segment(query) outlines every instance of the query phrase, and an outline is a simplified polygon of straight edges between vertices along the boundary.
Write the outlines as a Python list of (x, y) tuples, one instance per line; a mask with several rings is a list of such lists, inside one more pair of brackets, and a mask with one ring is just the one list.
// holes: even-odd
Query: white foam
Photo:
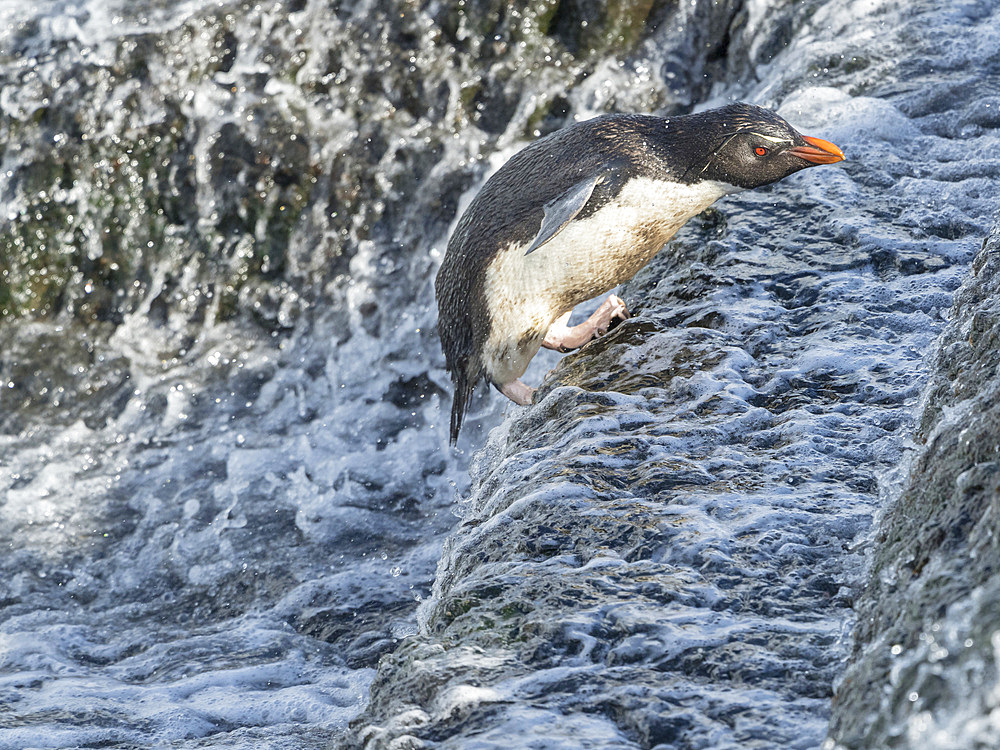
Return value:
[[(121, 403), (63, 424), (58, 409), (17, 434), (0, 436), (0, 548), (4, 548), (0, 634), (0, 703), (13, 712), (16, 725), (0, 727), (0, 748), (112, 744), (294, 748), (321, 744), (364, 706), (376, 655), (414, 630), (412, 607), (421, 600), (424, 624), (437, 602), (429, 599), (430, 577), (440, 556), (443, 586), (455, 558), (481, 534), (518, 528), (518, 514), (535, 505), (597, 515), (590, 490), (554, 480), (517, 499), (485, 486), (563, 462), (566, 450), (618, 470), (628, 465), (608, 441), (627, 429), (651, 429), (653, 407), (670, 413), (646, 439), (651, 477), (682, 472), (724, 488), (692, 493), (689, 503), (662, 503), (657, 521), (676, 541), (652, 552), (653, 561), (688, 571), (677, 575), (705, 611), (656, 612), (658, 625), (617, 644), (612, 656), (627, 660), (706, 647), (760, 625), (711, 610), (725, 595), (699, 577), (702, 568), (730, 566), (744, 580), (764, 579), (772, 567), (737, 559), (741, 538), (782, 563), (807, 554), (809, 518), (835, 513), (825, 530), (850, 540), (872, 514), (873, 493), (823, 489), (835, 466), (892, 466), (902, 451), (892, 409), (868, 422), (838, 402), (757, 406), (784, 397), (794, 381), (852, 375), (879, 397), (911, 399), (951, 292), (979, 238), (974, 230), (954, 240), (932, 233), (938, 219), (986, 222), (996, 199), (995, 179), (969, 152), (998, 153), (995, 131), (976, 132), (968, 142), (944, 137), (902, 113), (893, 96), (856, 95), (870, 85), (823, 69), (849, 47), (901, 57), (908, 51), (885, 46), (893, 6), (875, 2), (825, 3), (778, 60), (759, 60), (772, 3), (753, 0), (743, 34), (753, 38), (747, 84), (716, 90), (717, 103), (740, 97), (775, 105), (796, 127), (841, 144), (849, 164), (805, 171), (767, 192), (719, 204), (732, 226), (718, 257), (730, 262), (734, 285), (753, 286), (751, 269), (772, 262), (780, 231), (743, 233), (739, 215), (800, 198), (830, 212), (834, 244), (948, 259), (954, 267), (910, 277), (879, 278), (872, 263), (826, 272), (811, 280), (826, 318), (797, 353), (766, 361), (797, 313), (764, 294), (742, 298), (722, 290), (690, 303), (683, 324), (670, 323), (626, 354), (621, 367), (651, 372), (676, 358), (678, 404), (663, 405), (667, 389), (601, 394), (600, 407), (556, 436), (558, 456), (537, 449), (494, 463), (527, 422), (525, 410), (512, 409), (472, 468), (490, 472), (463, 511), (489, 518), (440, 552), (458, 498), (468, 499), (465, 455), (447, 448), (448, 378), (437, 349), (430, 282), (446, 238), (412, 238), (387, 250), (375, 232), (357, 244), (348, 279), (330, 279), (324, 304), (278, 346), (210, 313), (195, 331), (182, 300), (161, 298), (173, 284), (193, 293), (169, 263), (151, 269), (146, 297), (95, 355), (119, 359), (130, 378)], [(570, 663), (495, 685), (463, 683), (439, 697), (441, 712), (503, 703), (499, 719), (462, 747), (509, 747), (543, 737), (547, 747), (629, 747), (633, 739), (604, 714), (567, 713), (553, 687), (569, 675), (598, 673), (596, 614), (572, 611), (564, 625), (581, 650)], [(15, 36), (22, 21), (39, 20), (27, 53), (39, 54), (60, 41), (93, 46), (91, 62), (107, 59), (119, 37), (176, 28), (216, 2), (127, 3), (0, 0), (0, 43)], [(330, 164), (351, 142), (352, 116), (323, 97), (326, 56), (308, 54), (294, 81), (270, 79), (262, 90), (283, 111), (308, 118), (317, 163)], [(611, 55), (570, 96), (574, 115), (587, 118), (608, 108), (641, 110), (670, 89), (649, 59), (621, 62)], [(495, 170), (524, 143), (524, 125), (550, 93), (547, 79), (514, 107), (514, 122), (496, 143), (462, 119), (460, 80), (449, 80), (448, 122), (465, 122), (461, 136), (446, 144), (435, 179), (483, 159)], [(753, 704), (808, 744), (821, 736), (826, 701), (791, 700), (766, 691), (708, 691), (706, 699), (729, 709)], [(216, 79), (191, 82), (185, 111), (208, 132), (218, 132), (255, 94), (218, 116), (234, 82), (262, 71), (252, 54)], [(912, 718), (907, 731), (924, 743), (996, 737), (995, 691), (990, 687), (984, 711)], [(597, 576), (630, 570), (620, 554), (582, 560), (564, 552), (538, 569), (547, 576)], [(507, 406), (483, 390), (471, 406), (462, 447), (478, 447)], [(334, 21), (322, 3), (311, 3), (293, 19), (319, 50)], [(749, 463), (739, 446), (754, 440), (768, 450), (763, 489), (735, 490)], [(306, 268), (327, 262), (338, 236), (315, 247), (293, 232), (289, 252)], [(844, 623), (776, 620), (782, 631), (836, 638)], [(956, 40), (946, 54), (986, 57), (996, 31)], [(906, 162), (909, 172), (877, 191), (861, 182), (891, 159)], [(0, 103), (9, 114), (41, 111), (33, 93), (5, 90)], [(535, 409), (556, 409), (581, 397), (579, 387), (554, 388)], [(612, 609), (624, 626), (637, 628), (652, 615), (627, 602)], [(686, 327), (707, 309), (726, 312), (721, 329)], [(457, 664), (497, 667), (502, 657), (468, 650)], [(440, 389), (417, 395), (396, 384), (422, 376)], [(542, 353), (528, 378), (538, 383), (559, 355)], [(204, 190), (211, 151), (205, 141), (196, 166)], [(805, 508), (796, 484), (805, 478), (820, 487)], [(699, 370), (698, 351), (722, 352), (720, 361)], [(398, 721), (416, 727), (430, 715), (409, 709)], [(876, 369), (887, 366), (903, 384), (887, 388)], [(402, 278), (420, 289), (387, 290), (386, 278)], [(405, 135), (418, 144), (428, 123), (415, 122)], [(59, 199), (75, 204), (89, 197), (76, 186)], [(319, 226), (329, 207), (317, 200), (310, 218)], [(652, 500), (634, 499), (637, 512), (649, 513)], [(393, 148), (378, 179), (389, 180)], [(164, 299), (170, 308), (164, 322), (155, 317)], [(261, 23), (284, 22), (264, 8)], [(752, 379), (759, 360), (768, 377)], [(20, 329), (31, 342), (42, 330)], [(697, 263), (682, 268), (697, 280)]]

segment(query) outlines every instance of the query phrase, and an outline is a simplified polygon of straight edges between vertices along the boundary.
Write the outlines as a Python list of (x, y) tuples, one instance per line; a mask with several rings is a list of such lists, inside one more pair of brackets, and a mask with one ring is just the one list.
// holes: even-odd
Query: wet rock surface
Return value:
[[(812, 5), (811, 28), (780, 58), (786, 65), (758, 91), (784, 100), (783, 114), (847, 147), (850, 161), (837, 170), (808, 172), (768, 189), (723, 202), (691, 227), (620, 293), (637, 315), (606, 336), (558, 362), (531, 409), (512, 409), (470, 468), (474, 481), (462, 524), (447, 543), (419, 633), (381, 662), (369, 707), (337, 741), (347, 746), (508, 747), (511, 737), (531, 738), (552, 747), (818, 747), (824, 743), (834, 686), (849, 655), (854, 597), (863, 585), (867, 551), (895, 559), (877, 540), (869, 547), (871, 522), (883, 501), (896, 496), (908, 460), (915, 413), (936, 339), (980, 237), (988, 233), (996, 205), (979, 189), (994, 179), (984, 161), (960, 156), (997, 142), (994, 130), (970, 129), (961, 145), (947, 124), (966, 117), (981, 103), (940, 102), (936, 115), (914, 106), (931, 71), (959, 79), (963, 62), (990, 79), (972, 45), (937, 65), (894, 59), (859, 36), (844, 38), (844, 8)], [(888, 29), (920, 47), (931, 42), (919, 31), (937, 11), (926, 5), (894, 14), (876, 9), (864, 23)], [(945, 14), (955, 33), (984, 38), (988, 13)], [(852, 721), (882, 722), (869, 694), (843, 708)], [(796, 88), (822, 69), (854, 95)], [(796, 55), (817, 28), (837, 54)]]
[(996, 710), (996, 686), (1000, 680), (995, 652), (1000, 624), (1000, 545), (997, 538), (1000, 483), (1000, 229), (995, 226), (973, 263), (971, 276), (957, 293), (950, 323), (943, 334), (933, 367), (918, 437), (921, 444), (900, 497), (890, 506), (879, 524), (870, 579), (857, 604), (857, 624), (852, 661), (838, 689), (830, 735), (843, 747), (916, 747), (927, 737), (936, 746), (986, 748), (1000, 740), (1000, 729), (986, 717)]
[[(859, 710), (833, 724), (845, 741), (889, 724), (838, 680), (852, 651), (853, 600), (865, 581), (871, 518), (899, 493), (914, 428), (928, 443), (988, 371), (944, 370), (921, 426), (919, 405), (936, 340), (997, 208), (996, 13), (992, 3), (718, 2), (401, 3), (392, 0), (188, 3), (159, 0), (42, 0), (0, 6), (0, 453), (0, 685), (0, 746), (237, 748), (438, 747), (817, 747), (824, 741), (834, 687)], [(451, 223), (488, 174), (525, 143), (571, 121), (608, 111), (681, 112), (734, 99), (777, 107), (796, 127), (843, 145), (849, 160), (722, 203), (696, 221), (622, 292), (636, 316), (576, 355), (540, 357), (528, 380), (545, 384), (533, 409), (510, 409), (483, 388), (474, 399), (458, 451), (447, 447), (448, 382), (434, 331), (433, 279)], [(932, 682), (965, 697), (963, 748), (991, 743), (989, 657), (992, 596), (986, 571), (973, 563), (942, 618), (903, 639), (888, 678), (908, 743), (947, 747)], [(899, 580), (928, 575), (967, 526), (973, 550), (990, 550), (987, 529), (959, 514), (955, 533), (919, 533), (921, 556)], [(976, 356), (989, 362), (990, 318), (973, 314), (967, 330)], [(862, 628), (858, 660), (880, 639)], [(932, 527), (951, 528), (952, 518), (927, 511)], [(958, 472), (962, 488), (992, 480)], [(904, 631), (903, 614), (877, 622)]]

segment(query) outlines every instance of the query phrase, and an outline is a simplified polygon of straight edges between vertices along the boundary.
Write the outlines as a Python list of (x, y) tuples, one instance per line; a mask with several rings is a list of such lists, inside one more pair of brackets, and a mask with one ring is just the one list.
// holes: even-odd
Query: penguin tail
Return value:
[(455, 445), (463, 422), (467, 405), (476, 384), (476, 378), (470, 378), (468, 372), (462, 367), (457, 367), (452, 373), (454, 385), (454, 393), (451, 411), (450, 428), (450, 444)]

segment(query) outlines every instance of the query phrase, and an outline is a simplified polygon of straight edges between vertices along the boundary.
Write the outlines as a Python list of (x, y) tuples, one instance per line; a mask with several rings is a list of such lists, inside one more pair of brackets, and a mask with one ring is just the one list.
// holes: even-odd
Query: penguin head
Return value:
[(710, 179), (749, 189), (769, 184), (807, 167), (838, 162), (845, 158), (841, 150), (835, 145), (823, 139), (801, 135), (782, 118), (770, 110), (746, 104), (734, 104), (690, 117), (698, 119), (699, 139), (708, 152), (701, 161), (701, 166), (692, 163), (688, 176), (697, 180)]

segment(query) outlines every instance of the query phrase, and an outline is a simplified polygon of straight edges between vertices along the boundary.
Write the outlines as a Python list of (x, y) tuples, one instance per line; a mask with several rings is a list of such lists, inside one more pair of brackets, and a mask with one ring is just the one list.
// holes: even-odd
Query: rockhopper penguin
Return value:
[(702, 113), (667, 118), (634, 114), (610, 114), (569, 126), (528, 145), (491, 176), (460, 219), (450, 239), (435, 285), (439, 312), (438, 327), (448, 369), (455, 384), (450, 431), (451, 442), (456, 442), (468, 399), (482, 377), (519, 405), (530, 404), (535, 390), (519, 380), (540, 346), (568, 352), (606, 331), (612, 320), (629, 316), (622, 300), (612, 294), (587, 321), (571, 328), (566, 325), (573, 307), (632, 278), (688, 220), (725, 195), (770, 184), (806, 167), (843, 161), (841, 149), (826, 140), (801, 135), (774, 112), (739, 102)]

